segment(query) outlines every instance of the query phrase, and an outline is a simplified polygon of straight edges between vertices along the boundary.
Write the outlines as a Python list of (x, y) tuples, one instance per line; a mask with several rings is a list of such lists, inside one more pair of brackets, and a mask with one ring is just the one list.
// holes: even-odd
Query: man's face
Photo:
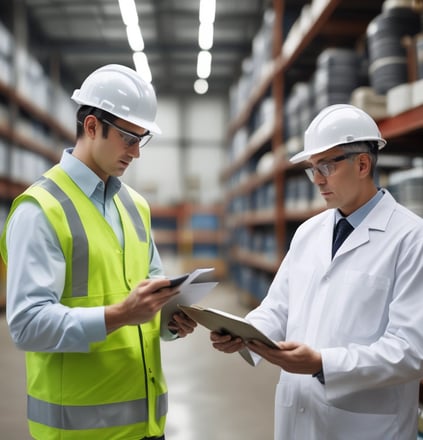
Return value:
[[(146, 130), (128, 122), (123, 120), (118, 119), (113, 122), (114, 126), (106, 123), (98, 119), (99, 124), (107, 126), (107, 138), (102, 137), (102, 126), (98, 132), (98, 135), (91, 151), (91, 155), (95, 169), (93, 169), (104, 181), (110, 176), (122, 176), (134, 158), (140, 158), (139, 142), (135, 142), (131, 145), (127, 143), (128, 137), (125, 131), (139, 135), (145, 134)], [(123, 133), (119, 128), (124, 129)]]
[(360, 174), (359, 154), (354, 154), (348, 155), (341, 147), (336, 147), (322, 153), (311, 156), (308, 162), (310, 167), (314, 167), (312, 179), (318, 187), (322, 196), (325, 200), (328, 208), (339, 208), (344, 215), (348, 215), (357, 209), (361, 206), (361, 198), (360, 200), (362, 178)]

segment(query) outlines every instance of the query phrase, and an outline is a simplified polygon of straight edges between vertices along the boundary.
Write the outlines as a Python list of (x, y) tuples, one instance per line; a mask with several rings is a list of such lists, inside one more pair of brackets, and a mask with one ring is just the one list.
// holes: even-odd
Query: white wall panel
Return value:
[[(219, 176), (224, 164), (225, 137), (227, 128), (226, 124), (228, 119), (226, 99), (209, 98), (205, 97), (181, 100), (158, 97), (158, 107), (157, 122), (164, 134), (155, 137), (141, 152), (141, 157), (131, 165), (125, 174), (123, 179), (146, 197), (151, 204), (165, 205), (190, 200), (194, 200), (200, 203), (211, 203), (222, 199), (222, 191), (219, 181)], [(197, 181), (199, 186), (195, 189), (186, 187), (189, 181)]]
[(225, 101), (218, 99), (198, 98), (187, 102), (186, 110), (186, 138), (194, 140), (204, 140), (222, 142), (224, 138), (227, 127), (228, 116)]
[(180, 117), (179, 116), (180, 106), (177, 100), (173, 99), (168, 99), (158, 97), (158, 103), (157, 116), (156, 121), (162, 131), (162, 135), (156, 137), (155, 142), (162, 142), (167, 138), (175, 139), (180, 137), (181, 135)]

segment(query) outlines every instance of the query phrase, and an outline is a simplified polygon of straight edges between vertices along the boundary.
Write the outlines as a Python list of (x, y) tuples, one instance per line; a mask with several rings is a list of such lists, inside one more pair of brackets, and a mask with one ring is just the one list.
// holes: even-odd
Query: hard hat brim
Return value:
[[(341, 145), (348, 145), (348, 143), (343, 143), (341, 144), (337, 143), (332, 145), (326, 145), (312, 150), (304, 151), (299, 152), (289, 159), (290, 162), (296, 164), (310, 159), (311, 156), (318, 154)], [(362, 141), (365, 142), (373, 141), (378, 143), (378, 149), (381, 150), (386, 144), (386, 140), (380, 138), (376, 138), (372, 139), (368, 137), (363, 138), (365, 139), (354, 139), (354, 143)]]

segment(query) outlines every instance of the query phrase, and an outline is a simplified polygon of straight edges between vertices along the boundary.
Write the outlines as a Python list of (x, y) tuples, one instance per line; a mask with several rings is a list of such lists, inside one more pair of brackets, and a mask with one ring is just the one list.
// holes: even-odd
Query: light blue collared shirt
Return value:
[[(364, 219), (383, 197), (384, 193), (383, 189), (379, 189), (377, 193), (365, 204), (351, 214), (347, 217), (345, 217), (348, 221), (354, 228), (355, 230)], [(344, 217), (337, 208), (335, 211), (335, 220), (334, 225), (336, 225), (339, 220)]]
[[(7, 290), (7, 318), (12, 337), (18, 347), (28, 351), (69, 352), (88, 352), (90, 343), (106, 339), (106, 329), (104, 315), (104, 307), (82, 307), (69, 308), (59, 303), (65, 280), (65, 260), (57, 238), (38, 204), (30, 202), (24, 202), (17, 207), (8, 224), (7, 237), (8, 263)], [(112, 199), (121, 187), (120, 179), (111, 176), (106, 185), (92, 170), (72, 155), (72, 148), (63, 152), (60, 164), (65, 171), (89, 198), (112, 227), (121, 244), (123, 245), (123, 233), (118, 212)], [(162, 264), (153, 240), (151, 240), (149, 276), (163, 275)]]

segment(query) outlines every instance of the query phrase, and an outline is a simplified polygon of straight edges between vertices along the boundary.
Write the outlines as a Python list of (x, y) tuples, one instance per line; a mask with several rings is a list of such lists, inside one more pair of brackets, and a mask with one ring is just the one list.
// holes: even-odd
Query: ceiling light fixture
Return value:
[(151, 83), (152, 79), (152, 75), (149, 66), (147, 57), (143, 51), (144, 49), (144, 42), (139, 24), (138, 23), (138, 14), (134, 0), (118, 0), (121, 16), (126, 28), (127, 37), (129, 45), (133, 52), (133, 60), (136, 70), (143, 79)]
[(200, 23), (214, 23), (215, 17), (216, 5), (216, 1), (214, 0), (200, 0), (199, 15), (199, 19)]
[(201, 51), (198, 53), (197, 64), (197, 76), (202, 79), (206, 79), (210, 76), (211, 70), (211, 63), (212, 57), (210, 52), (206, 51)]
[(122, 18), (123, 21), (126, 26), (129, 26), (134, 24), (138, 24), (138, 16), (136, 7), (135, 2), (134, 0), (119, 0), (119, 6)]
[(205, 94), (208, 90), (208, 82), (204, 79), (197, 79), (194, 83), (194, 89), (197, 94)]
[(199, 28), (198, 41), (199, 45), (202, 50), (209, 50), (212, 48), (213, 44), (213, 38), (214, 28), (213, 23), (200, 23)]
[(142, 51), (144, 48), (144, 43), (140, 28), (137, 23), (133, 25), (128, 25), (126, 28), (127, 36), (129, 45), (134, 52)]
[(211, 75), (211, 65), (212, 57), (209, 51), (213, 46), (214, 30), (214, 25), (216, 9), (216, 0), (200, 0), (199, 9), (199, 20), (198, 43), (201, 50), (198, 54), (197, 63), (197, 74), (198, 78), (194, 84), (194, 89), (197, 94), (205, 94), (208, 90), (209, 85), (206, 79)]
[(134, 52), (133, 56), (133, 60), (135, 65), (136, 71), (140, 74), (142, 78), (151, 83), (152, 79), (152, 75), (149, 66), (147, 58), (144, 52)]

